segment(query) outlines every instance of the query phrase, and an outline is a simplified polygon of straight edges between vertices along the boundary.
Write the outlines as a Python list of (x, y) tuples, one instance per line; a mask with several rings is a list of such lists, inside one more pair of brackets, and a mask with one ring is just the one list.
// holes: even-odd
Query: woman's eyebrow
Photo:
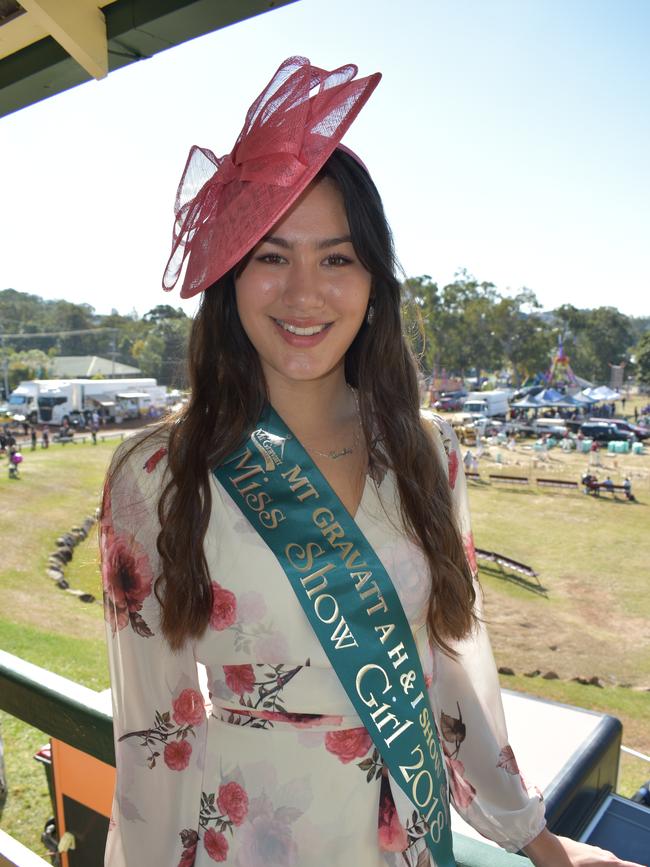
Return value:
[[(352, 242), (350, 234), (342, 236), (325, 239), (318, 242), (317, 241), (316, 248), (320, 250), (345, 243), (350, 243)], [(273, 236), (269, 235), (264, 237), (260, 243), (268, 243), (286, 249), (292, 249), (292, 244), (287, 240), (279, 236)]]
[(263, 237), (260, 243), (269, 243), (281, 247), (285, 249), (291, 249), (292, 245), (285, 239), (281, 237), (277, 236), (269, 236), (271, 235)]
[(334, 246), (345, 243), (351, 243), (351, 235), (346, 235), (344, 236), (336, 237), (324, 240), (319, 242), (317, 246), (318, 249), (322, 249)]

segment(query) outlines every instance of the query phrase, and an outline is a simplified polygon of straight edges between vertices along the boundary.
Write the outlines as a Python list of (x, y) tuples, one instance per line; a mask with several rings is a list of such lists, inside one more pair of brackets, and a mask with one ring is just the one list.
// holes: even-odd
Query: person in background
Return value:
[(23, 460), (22, 454), (18, 450), (16, 444), (9, 447), (9, 463), (8, 470), (9, 478), (18, 479), (20, 475), (18, 467)]
[(596, 466), (600, 466), (600, 445), (598, 441), (594, 439), (590, 447), (590, 461), (591, 465)]
[(631, 481), (628, 476), (626, 476), (623, 483), (624, 493), (627, 500), (632, 502), (636, 502), (636, 499), (632, 492), (632, 486)]

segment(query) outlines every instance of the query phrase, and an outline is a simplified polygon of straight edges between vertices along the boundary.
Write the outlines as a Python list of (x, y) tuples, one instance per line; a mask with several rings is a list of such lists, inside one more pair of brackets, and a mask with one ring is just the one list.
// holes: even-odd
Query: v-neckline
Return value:
[(375, 479), (370, 472), (366, 472), (364, 484), (361, 496), (355, 512), (352, 519), (358, 524), (362, 511), (365, 511), (363, 507), (367, 497), (369, 488), (373, 485), (377, 493), (386, 479), (387, 472), (386, 470), (379, 481), (375, 480)]
[(355, 523), (357, 523), (360, 516), (363, 504), (366, 497), (367, 490), (370, 482), (370, 477), (369, 473), (365, 473), (365, 479), (361, 495), (354, 514), (350, 513)]

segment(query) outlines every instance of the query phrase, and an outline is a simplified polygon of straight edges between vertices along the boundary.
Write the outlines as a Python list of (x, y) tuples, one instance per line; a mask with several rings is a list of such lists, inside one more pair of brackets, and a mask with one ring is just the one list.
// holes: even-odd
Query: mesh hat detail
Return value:
[[(268, 85), (248, 110), (244, 126), (231, 153), (219, 158), (210, 150), (196, 146), (191, 148), (176, 194), (172, 249), (161, 284), (167, 292), (174, 288), (186, 263), (180, 296), (189, 298), (203, 291), (221, 277), (250, 251), (290, 207), (321, 169), (379, 82), (380, 72), (354, 81), (358, 68), (351, 63), (329, 72), (313, 66), (305, 57), (290, 57), (282, 63)], [(340, 147), (361, 162), (349, 149)]]

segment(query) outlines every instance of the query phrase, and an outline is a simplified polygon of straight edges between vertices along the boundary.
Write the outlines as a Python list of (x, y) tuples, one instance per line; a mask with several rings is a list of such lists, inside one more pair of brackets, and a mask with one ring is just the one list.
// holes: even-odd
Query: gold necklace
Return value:
[(312, 446), (307, 445), (303, 442), (303, 446), (308, 450), (313, 452), (322, 457), (334, 460), (353, 454), (359, 445), (361, 424), (358, 398), (357, 394), (348, 383), (346, 385), (353, 395), (355, 402), (357, 421), (357, 428), (355, 432), (351, 446), (346, 446), (339, 450), (333, 449), (328, 452), (324, 452)]
[(346, 446), (339, 450), (331, 450), (328, 452), (323, 452), (312, 446), (305, 445), (303, 444), (306, 449), (317, 454), (317, 455), (331, 459), (336, 460), (351, 454), (355, 451), (359, 443), (359, 433), (358, 429), (354, 436), (353, 443), (351, 446)]

